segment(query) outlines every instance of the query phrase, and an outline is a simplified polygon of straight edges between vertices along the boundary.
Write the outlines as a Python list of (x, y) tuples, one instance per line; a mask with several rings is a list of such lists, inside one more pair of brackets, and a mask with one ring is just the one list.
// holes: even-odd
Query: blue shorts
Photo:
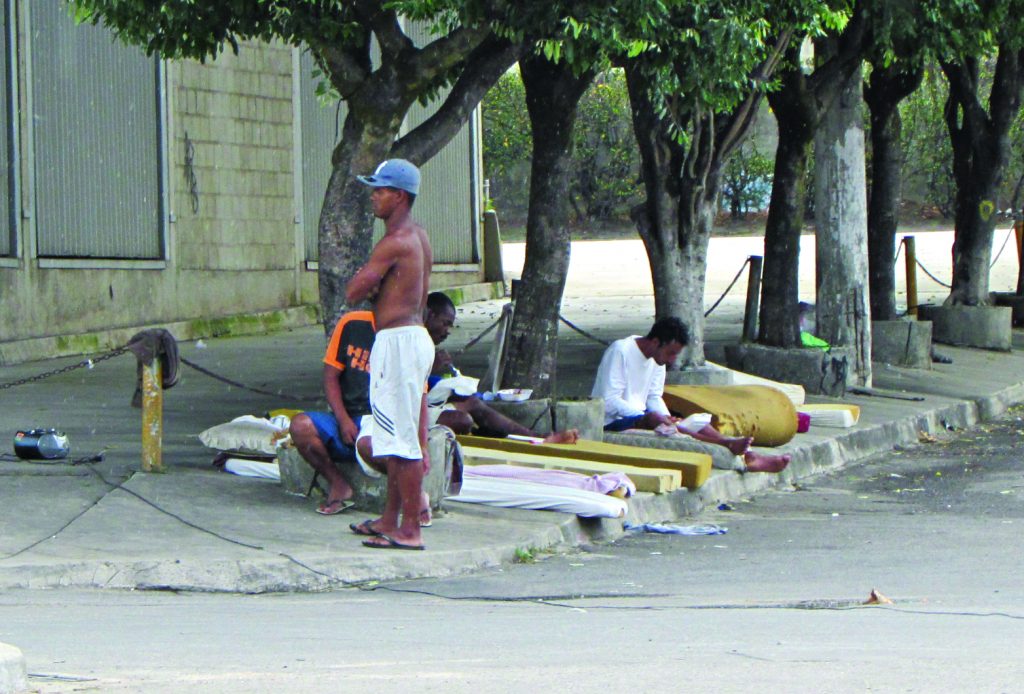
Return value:
[[(355, 460), (355, 442), (349, 446), (341, 439), (339, 425), (333, 413), (320, 411), (308, 411), (303, 413), (311, 419), (319, 437), (324, 444), (331, 458), (337, 460)], [(355, 420), (357, 428), (361, 417)]]
[(636, 426), (644, 419), (645, 415), (638, 415), (625, 417), (614, 420), (604, 426), (604, 431), (619, 432), (638, 427)]

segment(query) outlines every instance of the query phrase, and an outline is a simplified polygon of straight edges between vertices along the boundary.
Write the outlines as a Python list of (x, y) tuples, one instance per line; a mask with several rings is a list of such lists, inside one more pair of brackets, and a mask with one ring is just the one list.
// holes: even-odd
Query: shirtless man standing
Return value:
[(421, 181), (418, 168), (403, 159), (385, 160), (371, 176), (358, 176), (359, 181), (374, 188), (371, 198), (374, 215), (385, 222), (385, 234), (374, 248), (367, 262), (346, 286), (346, 301), (350, 306), (371, 298), (377, 334), (370, 358), (370, 401), (374, 430), (372, 446), (374, 462), (387, 470), (387, 498), (382, 517), (349, 526), (356, 534), (369, 536), (363, 545), (374, 548), (422, 550), (420, 511), (423, 476), (429, 468), (425, 385), (434, 357), (433, 343), (422, 323), (432, 263), (432, 251), (425, 231), (409, 214)]

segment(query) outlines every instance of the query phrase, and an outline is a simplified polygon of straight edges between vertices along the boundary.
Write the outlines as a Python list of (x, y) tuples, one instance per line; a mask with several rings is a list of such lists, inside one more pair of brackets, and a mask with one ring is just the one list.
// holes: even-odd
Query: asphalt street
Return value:
[[(1006, 416), (973, 429), (922, 436), (922, 442), (792, 487), (773, 490), (681, 522), (727, 526), (727, 534), (697, 537), (643, 533), (562, 555), (540, 554), (525, 562), (469, 576), (374, 585), (324, 594), (246, 596), (109, 591), (11, 591), (0, 597), (0, 638), (33, 653), (30, 683), (41, 692), (124, 691), (280, 692), (342, 687), (347, 691), (501, 692), (543, 688), (568, 691), (727, 692), (759, 688), (799, 692), (924, 691), (1024, 692), (1024, 667), (1018, 653), (1024, 630), (1024, 559), (1019, 538), (1024, 520), (1024, 482), (1017, 444), (1024, 429), (1024, 410), (1015, 407)], [(873, 588), (892, 600), (892, 604), (863, 605)]]

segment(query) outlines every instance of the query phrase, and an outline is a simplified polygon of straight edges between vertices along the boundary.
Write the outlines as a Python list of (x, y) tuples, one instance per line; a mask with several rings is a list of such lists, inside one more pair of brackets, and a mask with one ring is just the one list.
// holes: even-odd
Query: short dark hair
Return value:
[(409, 210), (410, 208), (411, 210), (413, 206), (417, 197), (417, 194), (412, 193), (404, 189), (391, 186), (381, 186), (398, 192), (405, 193), (407, 197)]
[(680, 319), (673, 316), (668, 316), (656, 320), (645, 339), (652, 339), (656, 340), (663, 345), (672, 342), (677, 342), (685, 347), (689, 342), (689, 332), (686, 326)]
[(455, 310), (455, 305), (449, 296), (439, 290), (428, 294), (426, 302), (427, 309), (433, 313), (438, 314), (449, 308), (454, 314)]

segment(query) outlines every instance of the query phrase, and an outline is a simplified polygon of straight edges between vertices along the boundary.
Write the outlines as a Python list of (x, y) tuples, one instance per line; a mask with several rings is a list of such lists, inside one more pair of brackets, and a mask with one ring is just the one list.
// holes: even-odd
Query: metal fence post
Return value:
[(749, 256), (750, 261), (744, 319), (743, 324), (743, 342), (754, 342), (757, 338), (757, 326), (759, 306), (760, 286), (763, 260), (762, 256)]

